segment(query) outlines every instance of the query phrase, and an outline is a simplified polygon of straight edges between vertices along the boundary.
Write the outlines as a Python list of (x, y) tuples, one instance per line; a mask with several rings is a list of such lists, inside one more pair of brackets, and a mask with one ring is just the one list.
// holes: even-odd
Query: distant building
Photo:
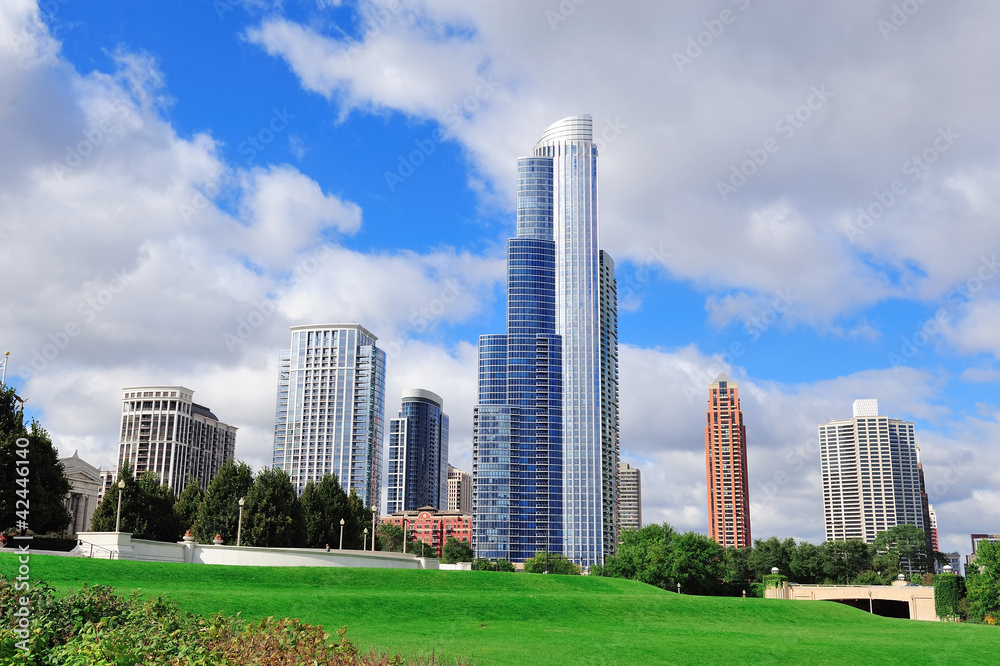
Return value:
[(137, 477), (148, 471), (154, 472), (160, 482), (167, 485), (178, 493), (183, 491), (189, 475), (196, 477), (203, 489), (216, 476), (223, 463), (234, 458), (235, 442), (237, 428), (223, 423), (207, 408), (192, 401), (193, 390), (180, 386), (138, 386), (123, 389), (123, 411), (120, 435), (118, 469), (126, 462), (130, 463)]
[(928, 504), (929, 534), (930, 544), (933, 551), (940, 551), (939, 542), (939, 537), (936, 513), (932, 505)]
[(618, 531), (629, 529), (637, 530), (642, 527), (641, 508), (641, 477), (640, 470), (632, 467), (626, 462), (618, 462)]
[(726, 373), (720, 373), (715, 382), (709, 386), (708, 409), (706, 415), (705, 440), (708, 500), (709, 537), (724, 547), (744, 548), (752, 545), (750, 518), (746, 431), (740, 406), (737, 383), (730, 380)]
[(74, 451), (72, 456), (58, 459), (64, 466), (65, 474), (70, 484), (70, 497), (66, 499), (67, 508), (73, 519), (65, 531), (67, 537), (74, 538), (77, 533), (89, 531), (92, 517), (98, 503), (103, 479), (100, 470), (79, 458), (78, 452)]
[(389, 421), (387, 473), (387, 513), (391, 514), (400, 511), (411, 511), (424, 506), (431, 506), (437, 509), (445, 509), (448, 496), (448, 464), (449, 418), (443, 411), (443, 399), (431, 391), (417, 388), (404, 390), (399, 416)]
[(442, 554), (442, 548), (448, 537), (453, 537), (461, 541), (471, 544), (472, 524), (472, 516), (454, 511), (438, 511), (431, 507), (422, 507), (418, 510), (396, 512), (380, 518), (380, 524), (391, 524), (403, 528), (405, 519), (405, 529), (407, 537), (412, 534), (415, 538), (433, 547), (439, 558)]
[[(961, 556), (959, 552), (951, 552), (944, 554), (952, 568), (954, 573), (962, 575), (962, 567)], [(937, 573), (941, 573), (940, 569)]]
[(279, 371), (272, 466), (288, 473), (297, 492), (301, 494), (309, 480), (318, 482), (325, 474), (335, 474), (345, 491), (354, 490), (367, 506), (377, 508), (381, 500), (385, 372), (385, 352), (376, 346), (377, 337), (358, 324), (325, 324), (291, 326), (291, 347), (279, 354)]
[(902, 524), (910, 524), (925, 529), (919, 465), (919, 450), (915, 441), (914, 424), (878, 414), (877, 399), (861, 399), (853, 401), (853, 419), (832, 421), (818, 426), (823, 490), (826, 541), (858, 539), (871, 544), (878, 533)]
[(448, 465), (448, 496), (446, 510), (451, 511), (457, 511), (464, 514), (472, 514), (472, 474)]
[(1000, 534), (993, 534), (977, 533), (971, 534), (972, 550), (972, 554), (966, 556), (965, 561), (965, 570), (966, 574), (972, 570), (979, 546), (983, 542), (1000, 542)]

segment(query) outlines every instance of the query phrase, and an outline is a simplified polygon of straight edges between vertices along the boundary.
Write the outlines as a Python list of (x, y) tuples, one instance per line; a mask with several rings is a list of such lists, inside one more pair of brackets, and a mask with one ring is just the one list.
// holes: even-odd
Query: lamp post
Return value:
[(403, 518), (403, 534), (402, 551), (404, 555), (406, 552), (406, 525), (407, 521), (405, 515)]
[(343, 532), (345, 523), (345, 519), (341, 518), (343, 519), (340, 519), (340, 533), (339, 550), (342, 550), (343, 540)]
[(678, 582), (676, 585), (678, 594), (681, 594), (681, 584)]
[(363, 530), (363, 551), (367, 550), (367, 539), (368, 533), (369, 531), (367, 527)]
[(372, 507), (372, 540), (371, 549), (373, 553), (375, 550), (376, 535), (377, 533), (376, 525), (377, 509)]
[(238, 530), (237, 539), (237, 546), (241, 546), (241, 535), (242, 517), (243, 509), (245, 502), (245, 498), (241, 497), (238, 502), (239, 508)]
[(117, 483), (119, 489), (118, 498), (118, 502), (116, 522), (116, 533), (121, 531), (120, 530), (121, 512), (122, 496), (125, 485), (125, 482), (122, 480)]

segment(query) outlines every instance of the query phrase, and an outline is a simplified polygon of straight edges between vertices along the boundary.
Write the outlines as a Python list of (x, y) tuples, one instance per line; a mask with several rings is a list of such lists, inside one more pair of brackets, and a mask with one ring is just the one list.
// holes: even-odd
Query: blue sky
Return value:
[[(68, 456), (74, 449), (97, 466), (115, 462), (119, 390), (126, 385), (179, 382), (239, 430), (237, 455), (258, 466), (269, 464), (277, 352), (287, 343), (288, 325), (358, 320), (390, 349), (387, 416), (396, 414), (401, 389), (417, 385), (443, 395), (452, 423), (452, 463), (470, 470), (476, 337), (504, 330), (503, 244), (513, 232), (514, 167), (547, 125), (569, 114), (592, 113), (600, 140), (601, 243), (616, 259), (620, 302), (622, 458), (644, 470), (644, 519), (706, 531), (702, 420), (708, 383), (723, 369), (740, 383), (748, 432), (753, 535), (822, 539), (818, 454), (793, 471), (789, 461), (815, 437), (817, 422), (848, 417), (854, 398), (876, 397), (887, 415), (915, 421), (945, 549), (967, 551), (969, 532), (1000, 530), (999, 400), (1000, 304), (994, 257), (1000, 245), (995, 73), (997, 8), (970, 0), (894, 14), (893, 2), (852, 0), (823, 8), (732, 0), (659, 7), (652, 3), (556, 2), (463, 3), (456, 0), (271, 2), (264, 0), (145, 3), (11, 0), (0, 11), (0, 146), (0, 256), (17, 286), (0, 300), (2, 343), (13, 352), (8, 375)], [(235, 345), (226, 339), (264, 301), (274, 312)], [(91, 313), (84, 303), (101, 297), (109, 301)]]

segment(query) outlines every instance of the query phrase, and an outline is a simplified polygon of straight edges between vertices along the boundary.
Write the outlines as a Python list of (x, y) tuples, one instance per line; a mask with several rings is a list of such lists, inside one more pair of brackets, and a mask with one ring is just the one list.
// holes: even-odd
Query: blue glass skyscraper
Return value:
[(389, 420), (389, 433), (387, 469), (387, 514), (402, 511), (413, 511), (428, 505), (443, 512), (447, 507), (449, 419), (443, 411), (443, 400), (435, 393), (422, 389), (408, 389), (403, 391), (399, 417)]
[(617, 320), (613, 261), (597, 249), (597, 153), (590, 116), (571, 116), (547, 128), (530, 156), (518, 160), (517, 207), (517, 236), (508, 242), (507, 334), (481, 336), (479, 354), (479, 399), (475, 414), (474, 441), (474, 540), (479, 556), (520, 561), (542, 550), (561, 552), (584, 566), (601, 561), (616, 543), (615, 506), (618, 453), (617, 388)]

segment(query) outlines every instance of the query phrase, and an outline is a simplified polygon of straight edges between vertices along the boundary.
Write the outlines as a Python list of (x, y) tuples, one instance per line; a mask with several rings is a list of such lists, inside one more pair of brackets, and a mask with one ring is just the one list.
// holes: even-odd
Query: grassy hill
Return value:
[[(251, 618), (292, 616), (323, 626), (331, 633), (345, 624), (352, 639), (396, 652), (471, 658), (487, 664), (793, 663), (965, 664), (981, 662), (987, 654), (1000, 654), (1000, 628), (886, 619), (834, 603), (700, 597), (674, 594), (631, 581), (598, 578), (495, 573), (321, 568), (269, 568), (147, 563), (32, 556), (30, 573), (63, 591), (79, 587), (83, 581), (173, 597), (185, 609), (206, 615), (219, 611)], [(16, 571), (16, 557), (4, 552), (0, 556), (0, 574)]]

